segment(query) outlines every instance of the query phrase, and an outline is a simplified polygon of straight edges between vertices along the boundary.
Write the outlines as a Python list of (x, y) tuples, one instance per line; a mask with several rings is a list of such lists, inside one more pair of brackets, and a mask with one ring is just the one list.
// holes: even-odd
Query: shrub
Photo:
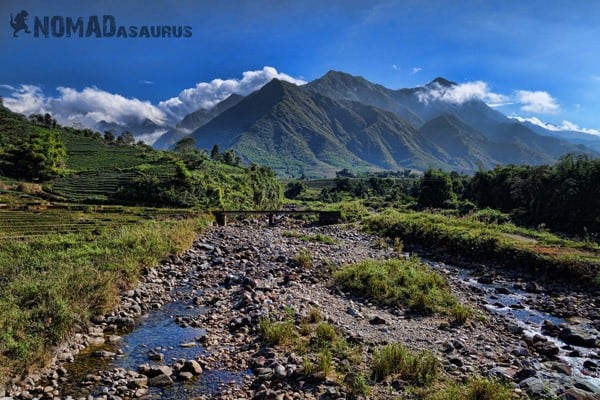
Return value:
[(346, 387), (347, 391), (351, 398), (358, 396), (367, 396), (369, 393), (369, 386), (366, 379), (365, 375), (359, 372), (349, 372), (344, 378), (344, 383)]
[(450, 308), (450, 315), (456, 323), (461, 325), (465, 323), (469, 319), (473, 316), (473, 310), (471, 307), (458, 303)]
[(318, 343), (332, 343), (337, 338), (337, 334), (334, 327), (330, 324), (326, 322), (322, 322), (317, 325), (316, 334), (317, 339)]
[(332, 355), (330, 351), (326, 349), (324, 349), (319, 352), (319, 368), (325, 375), (326, 377), (331, 372), (332, 366)]

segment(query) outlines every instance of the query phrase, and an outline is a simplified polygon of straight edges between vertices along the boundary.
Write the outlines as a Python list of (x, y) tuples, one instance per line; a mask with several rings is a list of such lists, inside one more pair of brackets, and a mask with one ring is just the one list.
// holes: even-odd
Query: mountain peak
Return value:
[(448, 80), (442, 77), (436, 77), (436, 78), (426, 85), (424, 86), (429, 87), (434, 85), (438, 85), (444, 87), (450, 87), (455, 86), (458, 84), (456, 83)]

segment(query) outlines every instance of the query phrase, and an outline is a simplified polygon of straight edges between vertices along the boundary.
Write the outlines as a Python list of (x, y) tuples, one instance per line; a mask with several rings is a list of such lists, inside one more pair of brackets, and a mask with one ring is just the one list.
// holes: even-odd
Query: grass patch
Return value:
[(423, 400), (509, 400), (513, 398), (513, 392), (509, 386), (497, 381), (480, 378), (468, 381), (467, 383), (454, 383), (436, 390), (423, 396)]
[(306, 248), (302, 248), (292, 257), (290, 261), (291, 261), (292, 265), (303, 268), (307, 269), (311, 268), (313, 263), (312, 258), (310, 250)]
[(117, 304), (119, 291), (133, 286), (138, 278), (142, 267), (155, 265), (168, 254), (179, 253), (190, 247), (196, 235), (198, 221), (194, 219), (176, 220), (154, 220), (128, 225), (120, 225), (119, 220), (97, 231), (41, 236), (25, 240), (7, 239), (0, 241), (0, 283), (3, 289), (0, 295), (0, 369), (0, 380), (43, 364), (48, 360), (50, 348), (64, 339), (76, 323), (88, 320), (92, 315), (103, 313)]
[(448, 284), (442, 276), (415, 258), (407, 259), (381, 261), (367, 260), (354, 265), (343, 267), (334, 274), (335, 284), (341, 287), (345, 291), (371, 299), (383, 305), (393, 305), (403, 307), (407, 307), (414, 312), (427, 314), (437, 312), (449, 314), (451, 309), (458, 303), (456, 298), (451, 294)]
[(399, 374), (400, 378), (414, 385), (421, 386), (429, 385), (437, 379), (440, 373), (440, 364), (438, 360), (431, 352), (425, 351), (415, 354), (400, 344), (389, 344), (374, 353), (372, 371), (372, 376), (376, 381), (380, 381), (392, 374)]
[(365, 227), (370, 231), (391, 238), (400, 237), (405, 244), (414, 244), (425, 247), (436, 253), (448, 256), (459, 256), (474, 262), (492, 262), (503, 266), (527, 268), (528, 271), (540, 276), (587, 285), (594, 284), (594, 279), (600, 270), (600, 245), (590, 241), (576, 241), (563, 238), (548, 232), (518, 227), (510, 223), (490, 223), (479, 220), (493, 221), (493, 219), (485, 219), (480, 215), (469, 217), (458, 217), (425, 212), (402, 212), (388, 210), (377, 215), (369, 217), (364, 221)]
[(274, 321), (269, 318), (261, 318), (259, 321), (259, 326), (262, 338), (267, 343), (271, 345), (278, 345), (288, 343), (292, 340), (294, 332), (294, 325), (292, 320), (288, 319), (281, 321)]

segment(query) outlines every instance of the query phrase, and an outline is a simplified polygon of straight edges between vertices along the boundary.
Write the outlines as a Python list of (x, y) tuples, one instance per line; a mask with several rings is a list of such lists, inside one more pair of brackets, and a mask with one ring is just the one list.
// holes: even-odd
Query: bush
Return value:
[(368, 215), (368, 211), (366, 207), (362, 203), (358, 201), (353, 201), (351, 202), (344, 202), (340, 204), (341, 219), (345, 222), (354, 222), (360, 220), (364, 217)]
[(291, 262), (293, 266), (299, 267), (303, 268), (308, 269), (312, 267), (312, 259), (310, 250), (306, 248), (302, 248), (296, 255), (291, 258)]
[(469, 319), (473, 316), (473, 310), (471, 307), (467, 306), (457, 303), (450, 310), (450, 315), (456, 323), (461, 325), (465, 323)]

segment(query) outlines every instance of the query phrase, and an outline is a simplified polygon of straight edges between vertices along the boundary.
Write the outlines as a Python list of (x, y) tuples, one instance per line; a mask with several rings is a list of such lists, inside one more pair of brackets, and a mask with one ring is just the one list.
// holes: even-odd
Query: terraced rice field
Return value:
[(111, 206), (95, 207), (75, 206), (71, 207), (61, 206), (51, 206), (45, 210), (43, 206), (38, 206), (33, 209), (0, 209), (0, 240), (31, 238), (40, 236), (73, 233), (88, 233), (120, 225), (134, 224), (143, 220), (154, 219), (173, 218), (179, 216), (190, 216), (194, 213), (188, 210), (160, 209)]
[(108, 200), (109, 196), (117, 191), (120, 186), (126, 185), (138, 174), (134, 172), (103, 171), (94, 171), (96, 172), (83, 173), (71, 175), (61, 178), (54, 183), (51, 190), (56, 194), (64, 197), (72, 201), (88, 201), (93, 200), (100, 201), (104, 201)]
[(130, 168), (148, 162), (144, 152), (139, 149), (132, 147), (127, 147), (103, 145), (98, 143), (92, 139), (87, 137), (72, 135), (65, 135), (64, 139), (67, 147), (67, 167), (72, 170), (83, 172), (113, 169), (117, 168), (121, 169), (126, 168)]

